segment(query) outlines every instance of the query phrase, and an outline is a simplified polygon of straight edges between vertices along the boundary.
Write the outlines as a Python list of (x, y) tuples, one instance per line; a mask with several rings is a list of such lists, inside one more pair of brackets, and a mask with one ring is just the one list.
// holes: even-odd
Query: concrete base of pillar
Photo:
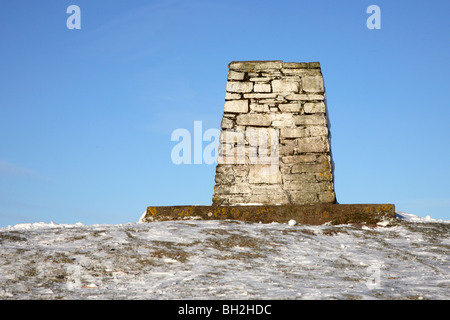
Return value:
[(327, 223), (334, 224), (361, 223), (373, 225), (379, 222), (395, 218), (395, 205), (391, 204), (309, 204), (307, 205), (246, 205), (224, 206), (152, 206), (148, 207), (146, 212), (141, 219), (141, 222), (148, 222), (178, 220), (223, 220), (228, 219), (252, 222), (270, 223), (272, 222), (287, 223), (291, 220), (295, 220), (299, 224), (318, 225)]

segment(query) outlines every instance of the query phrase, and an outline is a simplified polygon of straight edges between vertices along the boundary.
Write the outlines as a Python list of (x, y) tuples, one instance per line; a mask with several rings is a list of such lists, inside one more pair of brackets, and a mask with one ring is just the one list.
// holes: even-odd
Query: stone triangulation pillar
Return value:
[(285, 63), (281, 61), (241, 61), (230, 63), (227, 79), (224, 109), (221, 128), (218, 163), (216, 169), (213, 205), (262, 204), (270, 205), (280, 204), (336, 203), (333, 179), (333, 164), (330, 147), (330, 136), (323, 79), (319, 63)]

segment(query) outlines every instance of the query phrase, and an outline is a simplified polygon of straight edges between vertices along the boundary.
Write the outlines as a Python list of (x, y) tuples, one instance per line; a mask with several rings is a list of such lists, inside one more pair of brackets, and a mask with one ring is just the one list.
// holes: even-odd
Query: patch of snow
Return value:
[(383, 227), (385, 227), (390, 224), (390, 221), (386, 220), (385, 220), (378, 222), (377, 225)]
[(145, 217), (147, 212), (145, 211), (141, 216), (138, 221), (138, 223), (145, 223)]
[(400, 219), (413, 222), (429, 222), (446, 223), (450, 223), (450, 220), (436, 219), (432, 218), (428, 215), (424, 218), (410, 213), (399, 211), (395, 211), (395, 216)]
[(34, 223), (25, 223), (17, 224), (13, 226), (9, 226), (4, 228), (0, 228), (0, 230), (4, 229), (9, 230), (18, 230), (16, 231), (25, 230), (35, 230), (42, 229), (63, 228), (75, 228), (79, 227), (84, 226), (84, 224), (79, 222), (75, 224), (58, 224), (54, 222), (47, 223), (43, 222), (38, 222)]

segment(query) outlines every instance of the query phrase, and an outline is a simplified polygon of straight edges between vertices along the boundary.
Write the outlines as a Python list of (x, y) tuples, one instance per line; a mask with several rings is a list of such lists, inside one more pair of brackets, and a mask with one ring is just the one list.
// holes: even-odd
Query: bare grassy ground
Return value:
[(22, 227), (0, 229), (0, 299), (448, 299), (450, 290), (450, 223), (400, 221), (392, 226), (369, 227), (362, 225), (312, 226), (290, 226), (286, 224), (266, 224), (227, 221), (183, 221), (86, 226), (82, 225), (33, 225)]

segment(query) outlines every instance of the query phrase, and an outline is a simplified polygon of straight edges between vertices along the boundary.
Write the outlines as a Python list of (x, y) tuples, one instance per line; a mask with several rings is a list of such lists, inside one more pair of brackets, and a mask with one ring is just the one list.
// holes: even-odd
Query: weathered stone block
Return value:
[(282, 175), (283, 181), (286, 184), (293, 182), (294, 183), (313, 182), (317, 182), (315, 173), (288, 173), (290, 174), (286, 174)]
[(278, 137), (279, 137), (277, 129), (269, 128), (247, 127), (245, 134), (245, 140), (248, 145), (253, 146), (271, 146), (276, 144), (277, 148), (279, 143)]
[(249, 126), (270, 126), (272, 120), (269, 114), (248, 113), (246, 114), (242, 114), (238, 115), (236, 120), (238, 125)]
[(237, 93), (245, 93), (252, 92), (253, 87), (253, 83), (251, 82), (242, 82), (232, 81), (228, 81), (226, 85), (226, 89), (228, 92)]
[(299, 82), (290, 81), (282, 80), (273, 80), (272, 83), (272, 88), (273, 92), (285, 93), (289, 92), (293, 92), (294, 93), (299, 92), (300, 87)]
[(328, 136), (328, 128), (324, 126), (319, 126), (311, 125), (313, 126), (291, 127), (287, 127), (281, 128), (280, 133), (281, 140), (282, 139), (290, 138), (313, 137)]
[(272, 113), (272, 121), (271, 126), (275, 128), (279, 128), (290, 127), (294, 125), (295, 123), (294, 119), (293, 114), (287, 113), (282, 113), (278, 114), (274, 113), (273, 115)]
[(260, 103), (268, 104), (272, 106), (279, 105), (277, 104), (285, 103), (286, 101), (283, 96), (278, 95), (273, 98), (259, 98), (258, 101)]
[(294, 117), (295, 123), (295, 125), (304, 126), (317, 126), (319, 125), (326, 126), (327, 124), (326, 118), (324, 114), (312, 114), (306, 115), (298, 115)]
[(219, 155), (217, 159), (218, 166), (219, 165), (226, 164), (230, 165), (231, 164), (237, 164), (241, 165), (242, 164), (246, 165), (250, 164), (249, 157), (243, 154), (236, 154), (234, 155)]
[(301, 192), (308, 193), (314, 193), (316, 194), (320, 192), (331, 191), (333, 190), (333, 187), (332, 182), (326, 181), (317, 182), (313, 181), (289, 181), (284, 184), (284, 186), (285, 190)]
[(249, 167), (247, 166), (240, 166), (236, 165), (234, 166), (233, 167), (233, 171), (236, 176), (248, 176), (249, 171)]
[(324, 102), (309, 102), (304, 104), (304, 112), (307, 113), (325, 113), (325, 106)]
[(238, 72), (231, 70), (228, 72), (227, 79), (230, 80), (243, 80), (245, 76), (245, 72)]
[(325, 100), (325, 96), (322, 94), (299, 94), (292, 93), (285, 95), (285, 97), (287, 100), (296, 101), (310, 101), (314, 100), (321, 101)]
[(277, 94), (275, 93), (246, 93), (245, 95), (244, 93), (244, 98), (247, 99), (273, 99), (277, 97)]
[(278, 105), (279, 110), (282, 112), (286, 112), (299, 113), (301, 110), (301, 103), (299, 102), (295, 102), (291, 103), (282, 103)]
[(333, 175), (331, 170), (327, 171), (326, 171), (314, 174), (316, 175), (316, 180), (319, 181), (333, 181)]
[(303, 163), (313, 163), (317, 162), (317, 155), (315, 154), (304, 154), (306, 155), (301, 155), (283, 156), (281, 159), (282, 163), (288, 164)]
[(279, 205), (288, 204), (290, 203), (288, 196), (286, 193), (278, 193), (274, 194), (272, 193), (270, 194), (255, 194), (250, 197), (245, 199), (245, 202), (240, 202), (243, 203), (251, 203)]
[(231, 101), (226, 101), (224, 105), (224, 112), (239, 113), (247, 113), (248, 111), (248, 100), (229, 100)]
[(263, 195), (278, 194), (282, 193), (283, 189), (283, 185), (281, 184), (274, 184), (268, 185), (264, 184), (260, 185), (252, 184), (254, 185), (250, 185), (251, 191), (253, 194), (258, 195)]
[(271, 92), (271, 86), (270, 84), (260, 83), (255, 83), (254, 86), (253, 91), (256, 92), (263, 92), (267, 93)]
[(285, 141), (279, 145), (279, 155), (281, 156), (285, 156), (294, 155), (296, 147), (296, 141), (294, 140), (287, 140)]
[(252, 103), (250, 105), (250, 110), (254, 112), (264, 113), (268, 113), (270, 112), (269, 105), (266, 104)]
[(242, 155), (246, 155), (246, 147), (244, 143), (237, 144), (233, 143), (220, 143), (218, 147), (218, 155), (221, 156), (227, 156)]
[(282, 139), (287, 138), (292, 138), (305, 137), (309, 136), (306, 128), (298, 127), (287, 127), (285, 128), (281, 128), (280, 131), (280, 136)]
[(279, 166), (274, 164), (275, 165), (251, 165), (249, 173), (249, 183), (268, 184), (281, 184), (282, 182), (281, 173), (279, 169)]
[(335, 203), (336, 201), (336, 197), (334, 192), (329, 190), (330, 191), (326, 191), (318, 193), (319, 202), (324, 203)]
[(226, 92), (225, 96), (225, 100), (236, 100), (241, 98), (241, 94), (237, 93), (234, 93)]
[(225, 130), (220, 133), (219, 140), (220, 143), (233, 144), (237, 143), (240, 144), (244, 144), (245, 142), (245, 136), (243, 131), (237, 131)]
[(251, 191), (250, 186), (247, 184), (239, 184), (223, 185), (219, 184), (214, 186), (214, 190), (216, 193), (227, 194), (237, 194), (250, 193)]
[(255, 83), (256, 85), (256, 82), (263, 83), (268, 83), (274, 79), (271, 77), (252, 77), (248, 80)]
[(301, 76), (306, 74), (305, 69), (300, 69), (286, 68), (282, 68), (281, 71), (283, 75), (288, 76)]
[(324, 136), (328, 136), (329, 132), (327, 127), (325, 126), (313, 126), (313, 125), (306, 127), (306, 129), (309, 136), (314, 137)]
[(328, 139), (324, 137), (310, 137), (306, 138), (300, 138), (296, 139), (297, 144), (294, 150), (297, 153), (328, 153), (330, 150)]
[(301, 163), (293, 165), (291, 172), (294, 173), (331, 173), (331, 166), (329, 163), (313, 164), (304, 163)]
[(291, 192), (290, 195), (291, 202), (293, 202), (299, 204), (306, 204), (317, 203), (318, 201), (317, 193), (313, 192), (306, 192), (303, 191), (299, 192)]
[(216, 174), (219, 173), (230, 174), (234, 174), (234, 165), (222, 165), (220, 166), (216, 166)]
[(282, 65), (283, 68), (302, 69), (320, 69), (320, 63), (318, 62), (311, 62), (307, 63), (301, 62), (303, 63), (293, 62), (284, 62)]
[(234, 125), (233, 120), (232, 120), (228, 118), (223, 117), (222, 121), (221, 122), (221, 128), (224, 129), (229, 129), (233, 128)]
[(234, 174), (233, 173), (229, 174), (228, 174), (217, 172), (215, 176), (215, 180), (216, 184), (232, 184), (235, 182), (236, 178)]
[(312, 93), (324, 92), (323, 78), (319, 75), (315, 75), (317, 76), (303, 76), (302, 79), (302, 87), (305, 92)]
[(280, 61), (234, 61), (229, 64), (229, 69), (232, 70), (236, 70), (248, 72), (261, 71), (265, 71), (273, 69), (281, 69), (284, 62)]

